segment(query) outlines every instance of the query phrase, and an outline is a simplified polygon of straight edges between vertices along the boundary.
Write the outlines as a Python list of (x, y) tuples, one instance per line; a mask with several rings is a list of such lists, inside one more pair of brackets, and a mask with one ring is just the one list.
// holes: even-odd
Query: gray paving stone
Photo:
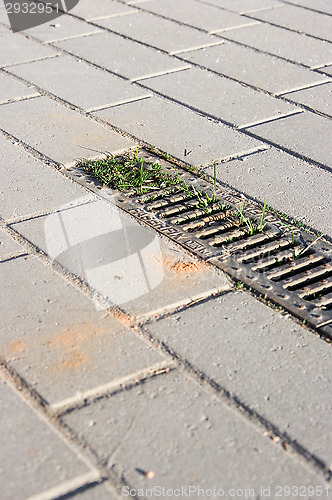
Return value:
[(160, 93), (164, 96), (169, 97), (220, 119), (237, 126), (242, 126), (278, 117), (296, 110), (296, 106), (284, 106), (281, 101), (233, 81), (199, 68), (193, 68), (188, 70), (144, 80), (141, 85)]
[(213, 6), (202, 4), (193, 0), (181, 0), (180, 4), (177, 0), (152, 0), (141, 5), (142, 9), (191, 26), (201, 29), (210, 33), (228, 30), (229, 29), (253, 25), (256, 21), (239, 16), (238, 14), (218, 9)]
[(164, 356), (133, 334), (119, 315), (119, 321), (104, 311), (97, 311), (94, 303), (33, 257), (22, 257), (17, 259), (0, 264), (3, 279), (2, 290), (3, 294), (1, 322), (2, 333), (1, 340), (1, 353), (14, 369), (51, 405), (58, 405), (81, 396), (92, 390), (97, 396), (104, 385), (120, 382), (123, 377), (136, 377), (138, 372), (147, 371), (152, 367), (167, 364)]
[(287, 0), (289, 4), (290, 3), (314, 10), (329, 14), (332, 14), (332, 6), (330, 1), (328, 0)]
[(6, 26), (6, 27), (10, 28), (10, 25), (7, 13), (5, 8), (1, 9), (0, 10), (0, 23)]
[(7, 235), (4, 231), (0, 230), (0, 258), (3, 259), (10, 255), (15, 254), (22, 251), (23, 249), (20, 245)]
[(4, 74), (5, 73), (0, 73), (0, 104), (8, 102), (12, 100), (36, 96), (40, 95), (36, 90), (31, 87), (27, 86), (13, 78), (12, 76)]
[(83, 204), (83, 200), (80, 205), (69, 208), (58, 208), (59, 212), (43, 217), (39, 217), (15, 224), (14, 228), (70, 271), (86, 279), (92, 288), (101, 293), (109, 305), (119, 305), (128, 313), (136, 317), (149, 316), (167, 311), (218, 291), (230, 289), (231, 285), (225, 277), (189, 256), (167, 240), (158, 236), (153, 230), (141, 225), (130, 217), (105, 201), (101, 200)]
[(213, 122), (180, 105), (161, 98), (153, 97), (125, 105), (107, 109), (94, 113), (99, 117), (153, 145), (181, 159), (196, 165), (209, 163), (219, 159), (235, 155), (241, 152), (248, 151), (261, 145), (261, 143), (237, 132), (220, 123)]
[[(180, 493), (169, 494), (170, 499), (181, 495), (181, 488), (188, 492), (189, 486), (206, 489), (213, 488), (224, 490), (224, 496), (232, 496), (230, 489), (248, 488), (255, 489), (254, 494), (247, 493), (246, 498), (261, 498), (260, 487), (271, 485), (271, 492), (275, 491), (276, 485), (311, 484), (321, 484), (320, 480), (312, 472), (293, 460), (279, 448), (275, 447), (271, 441), (261, 435), (247, 422), (225, 406), (182, 373), (173, 372), (165, 376), (157, 377), (143, 385), (109, 399), (99, 400), (95, 405), (86, 407), (65, 417), (66, 423), (93, 446), (99, 457), (118, 472), (135, 489), (144, 488), (141, 497), (156, 498), (153, 492), (143, 494), (146, 488), (180, 489)], [(191, 489), (191, 498), (220, 498), (223, 494), (202, 493)], [(146, 478), (142, 471), (154, 471), (154, 478)], [(123, 488), (122, 497), (127, 493)]]
[[(1, 127), (5, 130), (47, 156), (58, 162), (71, 163), (80, 158), (97, 156), (96, 151), (102, 152), (106, 151), (113, 152), (120, 151), (133, 145), (133, 143), (113, 131), (109, 130), (72, 110), (61, 105), (46, 97), (42, 97), (3, 105), (1, 111)], [(36, 122), (39, 126), (36, 132)]]
[[(1, 37), (10, 33), (9, 28), (6, 27), (8, 26), (0, 25), (0, 37)], [(4, 5), (2, 8), (0, 5), (0, 9), (4, 9)]]
[(69, 12), (88, 21), (95, 20), (100, 18), (120, 16), (135, 13), (137, 12), (137, 10), (128, 6), (123, 5), (119, 3), (111, 2), (108, 0), (98, 0), (98, 2), (91, 2), (91, 0), (80, 0), (78, 4)]
[(293, 116), (287, 117), (277, 121), (255, 126), (247, 129), (261, 137), (269, 140), (279, 145), (289, 148), (289, 150), (294, 151), (308, 158), (330, 166), (331, 154), (327, 138), (331, 137), (332, 129), (332, 124), (330, 120), (309, 112), (305, 112)]
[(285, 5), (283, 8), (266, 10), (258, 12), (252, 14), (253, 18), (268, 22), (280, 26), (303, 33), (327, 40), (332, 41), (331, 30), (332, 27), (330, 17), (325, 15), (295, 6)]
[(305, 329), (296, 325), (292, 320), (269, 308), (244, 292), (233, 292), (177, 314), (149, 326), (151, 334), (171, 346), (176, 352), (239, 398), (243, 402), (266, 418), (329, 465), (332, 459), (331, 447), (332, 423), (329, 417), (331, 410), (331, 373), (332, 365), (329, 345)]
[(55, 44), (59, 47), (73, 54), (122, 76), (132, 80), (157, 75), (190, 67), (190, 65), (169, 56), (156, 50), (112, 33), (103, 33), (93, 36), (70, 40)]
[(0, 464), (1, 485), (0, 492), (2, 500), (23, 500), (39, 493), (41, 489), (53, 488), (63, 481), (73, 479), (87, 472), (87, 467), (52, 429), (21, 397), (7, 383), (0, 379), (1, 409), (1, 426), (2, 430), (0, 438), (1, 453)]
[[(261, 201), (266, 198), (269, 205), (323, 232), (332, 236), (332, 183), (331, 174), (297, 158), (272, 148), (268, 150), (260, 152), (227, 162), (217, 166), (217, 179)], [(213, 178), (213, 166), (205, 169)]]
[(295, 92), (289, 93), (284, 94), (283, 97), (292, 101), (295, 103), (299, 103), (309, 107), (314, 110), (323, 113), (332, 117), (332, 83), (328, 83), (321, 85)]
[(234, 78), (240, 81), (272, 93), (281, 93), (293, 90), (314, 83), (321, 83), (329, 80), (326, 75), (319, 74), (304, 68), (275, 57), (265, 54), (257, 52), (252, 49), (230, 42), (226, 42), (221, 45), (185, 53), (179, 56), (184, 60), (198, 64), (224, 75)]
[(129, 18), (125, 16), (119, 16), (98, 21), (98, 24), (111, 30), (139, 41), (168, 52), (172, 54), (188, 50), (193, 50), (201, 47), (219, 44), (222, 40), (206, 34), (187, 26), (182, 26), (170, 20), (141, 11), (138, 15), (132, 16)]
[[(143, 90), (124, 80), (105, 71), (100, 70), (84, 62), (75, 60), (73, 57), (67, 55), (12, 67), (8, 70), (15, 74), (70, 103), (74, 104), (88, 111), (91, 110), (119, 104), (151, 95), (151, 92)], [(84, 86), (81, 85), (84, 80)]]
[(100, 32), (100, 30), (92, 25), (67, 15), (62, 15), (53, 21), (28, 29), (23, 32), (28, 35), (36, 38), (45, 43), (49, 43), (61, 40), (80, 37)]
[(284, 5), (276, 0), (223, 0), (222, 2), (219, 0), (201, 0), (202, 3), (211, 5), (222, 8), (241, 14), (254, 11), (258, 11), (262, 9), (266, 9), (278, 7)]
[(23, 150), (4, 138), (0, 136), (0, 213), (3, 218), (8, 219), (34, 214), (38, 212), (46, 212), (57, 208), (63, 204), (70, 202), (87, 194), (85, 190), (78, 185), (71, 182), (58, 172), (51, 167), (43, 165), (42, 162), (29, 155)]
[(331, 44), (324, 41), (311, 38), (303, 34), (292, 32), (288, 30), (266, 24), (259, 24), (251, 27), (230, 31), (222, 34), (223, 37), (255, 48), (262, 51), (302, 64), (311, 68), (321, 65), (332, 63), (332, 51)]
[(25, 38), (17, 33), (9, 33), (0, 36), (0, 65), (1, 67), (14, 64), (21, 63), (38, 59), (51, 56), (56, 55), (56, 51), (49, 47), (41, 45), (37, 42)]

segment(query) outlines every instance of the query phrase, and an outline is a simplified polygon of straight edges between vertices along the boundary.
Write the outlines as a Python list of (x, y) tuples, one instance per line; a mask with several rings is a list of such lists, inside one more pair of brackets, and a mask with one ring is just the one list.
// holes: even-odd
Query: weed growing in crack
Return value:
[[(208, 215), (217, 210), (210, 207), (217, 202), (216, 189), (216, 175), (215, 180), (213, 194), (211, 198), (207, 193), (204, 194), (201, 187), (200, 192), (197, 191), (194, 186), (191, 186), (184, 180), (181, 181), (178, 171), (174, 165), (174, 168), (176, 172), (178, 186), (184, 190), (191, 198), (195, 198), (199, 199), (196, 205), (196, 208), (204, 208)], [(222, 205), (223, 204), (219, 204), (217, 211), (224, 209)]]
[(294, 235), (294, 231), (291, 226), (281, 221), (281, 224), (288, 228), (291, 231), (292, 237), (291, 243), (293, 247), (295, 239)]
[(266, 224), (264, 224), (265, 215), (267, 206), (264, 198), (264, 204), (261, 217), (260, 223), (258, 226), (253, 220), (248, 217), (245, 217), (244, 212), (246, 204), (244, 200), (242, 207), (240, 203), (233, 213), (240, 218), (240, 222), (239, 227), (246, 226), (247, 233), (251, 236), (264, 231)]
[(258, 232), (262, 232), (264, 230), (265, 226), (264, 222), (266, 207), (266, 199), (264, 199), (264, 203), (261, 219), (260, 224), (258, 230)]
[(214, 204), (217, 200), (216, 191), (216, 183), (217, 179), (216, 168), (216, 162), (214, 162), (214, 177), (213, 192), (213, 196), (212, 201)]

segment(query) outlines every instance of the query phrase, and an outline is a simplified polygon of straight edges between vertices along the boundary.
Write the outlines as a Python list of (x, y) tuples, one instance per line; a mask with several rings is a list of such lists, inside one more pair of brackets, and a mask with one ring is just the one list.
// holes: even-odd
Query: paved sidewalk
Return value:
[(0, 5), (0, 253), (1, 284), (0, 391), (2, 399), (0, 449), (0, 500), (163, 498), (331, 498), (332, 443), (331, 408), (331, 346), (293, 318), (236, 287), (228, 277), (119, 209), (115, 197), (96, 194), (65, 176), (65, 169), (79, 159), (100, 157), (104, 152), (119, 153), (148, 144), (212, 175), (215, 162), (218, 181), (272, 207), (332, 238), (332, 191), (331, 168), (332, 8), (329, 0), (80, 0), (72, 10), (48, 23), (13, 34), (4, 5)]

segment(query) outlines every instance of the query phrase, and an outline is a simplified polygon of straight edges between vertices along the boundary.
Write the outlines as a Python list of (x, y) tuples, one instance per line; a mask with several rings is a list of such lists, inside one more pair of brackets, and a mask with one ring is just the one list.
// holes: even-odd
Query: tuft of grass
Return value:
[(242, 208), (240, 204), (239, 203), (239, 208), (236, 209), (236, 213), (239, 215), (240, 219), (240, 226), (243, 226), (244, 222), (244, 211), (246, 203), (244, 200)]
[(264, 199), (264, 203), (261, 219), (260, 224), (258, 230), (260, 232), (262, 232), (264, 230), (265, 224), (263, 224), (264, 222), (266, 207), (267, 206), (266, 203), (266, 199)]
[[(184, 180), (181, 181), (178, 171), (174, 165), (173, 167), (176, 172), (177, 182), (178, 186), (185, 190), (193, 199), (195, 197), (199, 199), (195, 208), (204, 208), (207, 214), (212, 213), (211, 205), (217, 202), (216, 191), (216, 186), (215, 184), (213, 194), (211, 198), (207, 193), (203, 194), (202, 187), (199, 193), (195, 188), (196, 187), (191, 186)], [(219, 206), (222, 211), (223, 209), (221, 203)]]
[(292, 240), (291, 243), (293, 247), (295, 239), (294, 235), (294, 231), (290, 225), (286, 224), (286, 223), (281, 221), (281, 224), (288, 228), (291, 232), (292, 236)]
[(264, 220), (267, 207), (265, 198), (264, 200), (264, 204), (261, 217), (260, 223), (257, 227), (257, 225), (253, 220), (248, 217), (245, 217), (244, 213), (246, 202), (244, 201), (242, 207), (240, 203), (239, 205), (235, 210), (234, 215), (236, 215), (240, 218), (240, 222), (239, 227), (247, 226), (247, 230), (249, 235), (252, 236), (257, 233), (259, 232), (263, 232), (265, 228), (266, 224), (264, 224)]
[(84, 160), (78, 163), (79, 167), (83, 168), (86, 172), (91, 174), (103, 184), (120, 191), (130, 191), (134, 194), (143, 194), (150, 191), (177, 185), (177, 180), (163, 171), (159, 163), (146, 162), (144, 159), (139, 157), (138, 151), (136, 148), (136, 154), (128, 154), (119, 156), (107, 155), (104, 159), (92, 160)]
[(216, 182), (217, 178), (216, 169), (216, 162), (214, 162), (214, 177), (213, 192), (213, 196), (212, 201), (214, 204), (217, 200), (216, 191)]

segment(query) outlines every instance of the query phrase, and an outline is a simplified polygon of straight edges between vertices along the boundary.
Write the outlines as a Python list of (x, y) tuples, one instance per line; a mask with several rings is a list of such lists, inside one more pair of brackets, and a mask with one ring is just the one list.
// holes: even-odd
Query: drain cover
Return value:
[[(323, 240), (315, 241), (315, 237), (295, 227), (286, 226), (277, 216), (269, 212), (264, 219), (265, 226), (263, 231), (254, 233), (245, 228), (233, 210), (243, 204), (243, 196), (227, 188), (218, 187), (214, 194), (210, 182), (197, 178), (177, 166), (178, 178), (193, 191), (202, 195), (194, 196), (181, 186), (157, 190), (140, 196), (118, 195), (115, 200), (118, 206), (227, 273), (281, 306), (316, 329), (322, 334), (332, 339), (332, 246)], [(103, 187), (91, 177), (83, 173), (81, 168), (75, 167), (66, 171), (67, 175), (105, 197), (110, 197), (114, 200), (114, 190)], [(246, 200), (245, 217), (258, 225), (262, 215), (262, 208), (250, 200)], [(165, 170), (174, 176), (174, 168), (171, 163), (143, 151), (140, 155), (148, 161), (159, 161)], [(211, 199), (215, 193), (218, 199), (206, 207), (200, 205), (201, 196), (207, 194)]]

